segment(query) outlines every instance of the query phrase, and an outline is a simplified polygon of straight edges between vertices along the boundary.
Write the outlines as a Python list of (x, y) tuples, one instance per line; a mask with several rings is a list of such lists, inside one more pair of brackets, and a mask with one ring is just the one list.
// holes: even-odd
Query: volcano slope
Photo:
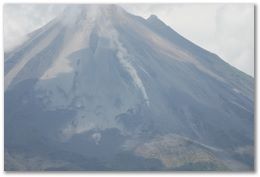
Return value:
[(5, 85), (4, 100), (5, 122), (5, 171), (74, 170), (123, 170), (127, 171), (166, 170), (197, 170), (242, 171), (254, 169), (254, 79), (228, 64), (216, 55), (201, 48), (180, 35), (153, 15), (146, 19), (132, 15), (117, 5), (68, 5), (63, 13), (42, 27), (28, 35), (28, 40), (10, 52), (6, 53), (4, 63)]

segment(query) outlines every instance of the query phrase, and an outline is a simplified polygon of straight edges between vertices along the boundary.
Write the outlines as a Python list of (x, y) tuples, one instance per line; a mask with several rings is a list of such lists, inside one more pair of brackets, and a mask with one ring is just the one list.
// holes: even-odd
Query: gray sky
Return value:
[[(202, 47), (218, 55), (227, 62), (248, 74), (254, 77), (254, 8), (253, 4), (121, 4), (126, 10), (132, 13), (146, 18), (153, 14), (157, 15), (160, 19), (170, 26), (176, 31), (185, 37)], [(26, 34), (38, 28), (60, 13), (63, 8), (62, 6), (48, 5), (4, 5), (4, 47), (6, 51), (10, 50), (17, 45), (21, 44), (26, 38)]]

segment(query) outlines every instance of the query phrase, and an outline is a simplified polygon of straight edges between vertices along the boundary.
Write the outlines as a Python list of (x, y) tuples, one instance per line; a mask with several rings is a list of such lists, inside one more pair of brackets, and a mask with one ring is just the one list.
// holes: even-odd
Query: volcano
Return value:
[(223, 61), (220, 57), (198, 46), (179, 34), (153, 14), (147, 19), (133, 15), (116, 5), (85, 5), (67, 5), (63, 12), (45, 25), (29, 34), (28, 39), (20, 46), (5, 54), (4, 67), (4, 103), (5, 119), (4, 123), (5, 153), (5, 170), (10, 171), (112, 171), (169, 171), (182, 170), (245, 171), (254, 169), (254, 79)]

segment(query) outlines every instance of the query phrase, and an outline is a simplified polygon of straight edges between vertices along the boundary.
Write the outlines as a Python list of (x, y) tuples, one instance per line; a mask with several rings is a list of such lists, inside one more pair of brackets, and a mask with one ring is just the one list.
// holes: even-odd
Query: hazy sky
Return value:
[[(218, 55), (227, 62), (252, 76), (254, 75), (254, 8), (253, 4), (121, 4), (126, 10), (134, 14), (142, 16), (146, 18), (153, 14), (157, 15), (160, 19), (170, 26), (176, 31), (185, 37), (202, 47)], [(4, 47), (7, 51), (18, 45), (25, 39), (26, 34), (43, 25), (58, 14), (64, 7), (60, 5), (41, 5), (4, 5)]]

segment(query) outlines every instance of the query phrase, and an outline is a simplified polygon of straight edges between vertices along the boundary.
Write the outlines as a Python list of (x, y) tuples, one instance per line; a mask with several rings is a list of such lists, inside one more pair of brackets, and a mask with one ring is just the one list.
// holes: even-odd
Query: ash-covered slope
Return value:
[(62, 14), (46, 25), (30, 34), (28, 41), (5, 56), (5, 169), (10, 170), (244, 170), (253, 169), (254, 161), (254, 79), (231, 66), (217, 56), (197, 46), (183, 37), (166, 25), (155, 16), (151, 16), (147, 19), (132, 15), (115, 5), (69, 5)]

